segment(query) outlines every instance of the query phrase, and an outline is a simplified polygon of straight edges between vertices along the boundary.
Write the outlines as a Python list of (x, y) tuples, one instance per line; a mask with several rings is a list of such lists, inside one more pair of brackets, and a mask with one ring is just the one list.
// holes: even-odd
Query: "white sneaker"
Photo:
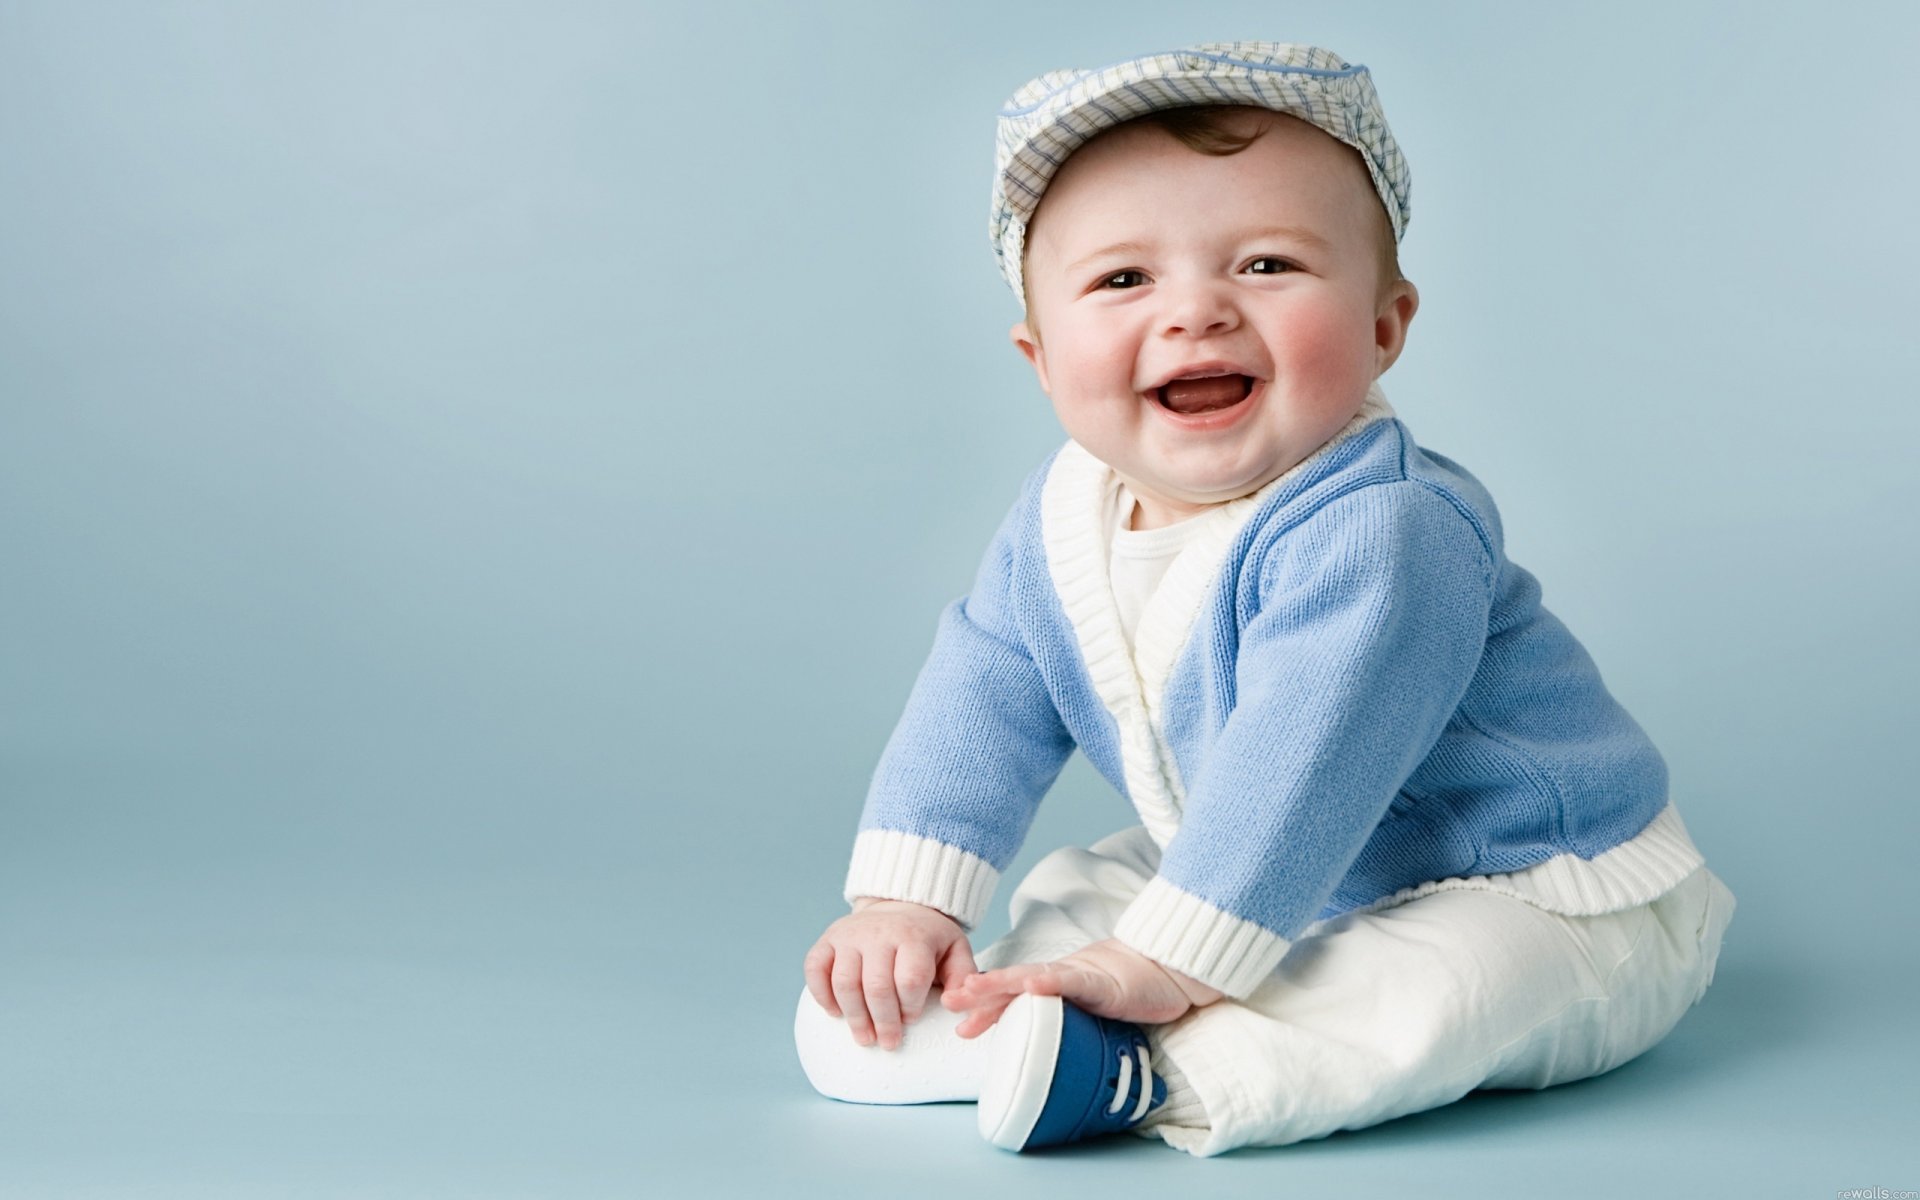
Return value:
[(901, 1045), (893, 1050), (855, 1043), (845, 1019), (832, 1016), (803, 987), (795, 1020), (795, 1042), (802, 1067), (817, 1092), (837, 1100), (870, 1104), (910, 1104), (953, 1101), (978, 1101), (988, 1052), (997, 1025), (974, 1039), (963, 1039), (954, 1031), (966, 1014), (949, 1012), (940, 1004), (941, 988), (932, 988), (921, 1017), (905, 1026)]

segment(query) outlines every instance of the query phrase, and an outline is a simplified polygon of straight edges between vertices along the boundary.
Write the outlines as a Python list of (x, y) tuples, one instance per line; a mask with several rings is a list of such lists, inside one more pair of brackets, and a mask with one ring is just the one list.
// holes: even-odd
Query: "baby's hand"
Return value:
[(955, 1031), (962, 1037), (976, 1037), (995, 1023), (1015, 997), (1023, 993), (1060, 996), (1095, 1015), (1140, 1023), (1157, 1024), (1175, 1020), (1196, 1005), (1205, 1005), (1222, 997), (1221, 991), (1163, 966), (1114, 939), (1106, 939), (1051, 963), (1026, 963), (975, 974), (944, 990), (941, 1003), (951, 1011), (971, 1010)]
[(901, 1044), (904, 1025), (920, 1018), (935, 978), (944, 990), (977, 973), (965, 932), (957, 922), (938, 910), (909, 902), (860, 897), (853, 912), (832, 923), (806, 956), (804, 965), (807, 987), (817, 1003), (835, 1017), (845, 1016), (856, 1043), (894, 1049)]

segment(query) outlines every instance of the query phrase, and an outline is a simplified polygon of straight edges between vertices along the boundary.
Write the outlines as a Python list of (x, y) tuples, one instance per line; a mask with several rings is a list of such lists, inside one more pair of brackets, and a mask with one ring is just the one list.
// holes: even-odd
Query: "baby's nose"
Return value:
[(1198, 336), (1230, 329), (1238, 322), (1238, 311), (1224, 287), (1210, 282), (1198, 282), (1165, 288), (1166, 306), (1163, 316), (1163, 330), (1168, 333), (1185, 333)]
[(1197, 337), (1203, 337), (1224, 332), (1233, 328), (1236, 322), (1230, 314), (1209, 312), (1188, 311), (1175, 316), (1170, 316), (1163, 331), (1169, 334), (1187, 334)]

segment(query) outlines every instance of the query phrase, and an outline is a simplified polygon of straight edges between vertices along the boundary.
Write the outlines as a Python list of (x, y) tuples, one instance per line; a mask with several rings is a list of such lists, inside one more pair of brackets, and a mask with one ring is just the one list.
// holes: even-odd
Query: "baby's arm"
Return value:
[(845, 1018), (857, 1043), (898, 1047), (904, 1025), (918, 1017), (936, 980), (944, 990), (976, 972), (966, 934), (982, 920), (1001, 872), (1019, 849), (1039, 803), (1076, 745), (1034, 660), (1020, 619), (1016, 577), (1035, 551), (1038, 499), (1051, 459), (1033, 472), (986, 550), (968, 594), (943, 608), (931, 649), (872, 777), (842, 892), (855, 911), (835, 922), (809, 952), (805, 967), (809, 991), (825, 1011)]
[(860, 897), (853, 902), (854, 911), (834, 922), (810, 950), (804, 964), (807, 986), (815, 1001), (834, 1017), (845, 1017), (855, 1042), (895, 1050), (901, 1043), (904, 1026), (920, 1017), (935, 979), (946, 990), (976, 972), (966, 933), (956, 921), (937, 910), (911, 902)]
[(944, 987), (975, 971), (964, 933), (982, 921), (1001, 872), (1018, 851), (1039, 803), (1076, 745), (1030, 649), (1020, 620), (1016, 578), (1031, 554), (1043, 466), (1029, 480), (982, 558), (971, 591), (943, 608), (930, 652), (872, 777), (842, 893), (857, 910), (836, 924), (809, 955), (809, 984), (824, 1009), (843, 1011), (858, 1041), (869, 1025), (876, 1026), (881, 1043), (922, 1008), (932, 976)]
[(1164, 848), (1156, 872), (1115, 921), (1112, 934), (1133, 949), (1241, 1000), (1253, 992), (1337, 890), (1400, 790), (1433, 748), (1472, 683), (1488, 639), (1496, 562), (1477, 523), (1449, 498), (1415, 481), (1394, 481), (1345, 492), (1292, 529), (1263, 557), (1257, 610), (1241, 631), (1235, 666), (1236, 702), (1199, 769), (1190, 776), (1179, 828)]

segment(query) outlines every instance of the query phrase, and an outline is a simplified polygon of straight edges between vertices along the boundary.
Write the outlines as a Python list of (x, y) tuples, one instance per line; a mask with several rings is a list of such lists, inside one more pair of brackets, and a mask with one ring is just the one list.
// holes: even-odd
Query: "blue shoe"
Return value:
[(1017, 1151), (1121, 1132), (1134, 1127), (1166, 1101), (1165, 1083), (1149, 1070), (1149, 1051), (1145, 1035), (1136, 1024), (1095, 1016), (1057, 996), (1022, 994), (1010, 1003), (996, 1025), (977, 1104), (980, 1134), (997, 1147)]

